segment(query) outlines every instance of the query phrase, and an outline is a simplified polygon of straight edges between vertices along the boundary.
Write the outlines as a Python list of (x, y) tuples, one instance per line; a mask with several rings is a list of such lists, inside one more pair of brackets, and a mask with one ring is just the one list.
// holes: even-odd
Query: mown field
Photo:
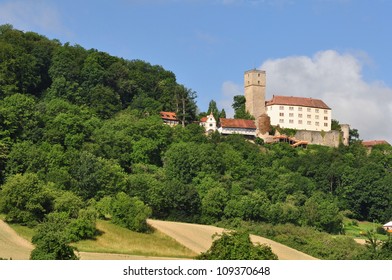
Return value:
[[(183, 246), (171, 238), (157, 231), (151, 231), (151, 233), (137, 233), (113, 224), (108, 221), (98, 220), (96, 225), (99, 232), (95, 239), (81, 241), (71, 244), (72, 246), (76, 247), (78, 251), (85, 252), (108, 253), (135, 255), (154, 257), (187, 258), (192, 258), (196, 256), (196, 253)], [(14, 224), (9, 225), (21, 236), (25, 239), (30, 241), (36, 230), (28, 227)], [(5, 216), (0, 216), (1, 220)]]
[(115, 225), (107, 221), (99, 220), (97, 223), (97, 228), (101, 233), (93, 240), (83, 240), (73, 244), (79, 251), (90, 252), (109, 253), (113, 253), (148, 256), (161, 257), (186, 258), (193, 258), (196, 254), (180, 244), (173, 239), (157, 231), (154, 231), (150, 233), (138, 233)]

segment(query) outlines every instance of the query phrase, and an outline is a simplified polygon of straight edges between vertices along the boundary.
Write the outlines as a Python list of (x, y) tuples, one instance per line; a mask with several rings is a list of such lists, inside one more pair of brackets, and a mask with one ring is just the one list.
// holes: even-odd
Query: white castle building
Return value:
[(265, 71), (253, 69), (245, 72), (244, 77), (244, 86), (246, 102), (246, 110), (257, 119), (265, 113), (269, 116), (271, 125), (300, 130), (319, 131), (323, 131), (327, 132), (331, 130), (331, 108), (319, 99), (308, 98), (304, 97), (282, 96), (274, 95), (271, 100), (267, 101), (265, 99), (266, 83), (266, 73)]

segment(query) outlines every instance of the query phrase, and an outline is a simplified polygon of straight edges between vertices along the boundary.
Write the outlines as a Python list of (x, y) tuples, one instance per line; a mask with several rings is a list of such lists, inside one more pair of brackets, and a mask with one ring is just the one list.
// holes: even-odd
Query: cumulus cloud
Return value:
[(233, 101), (233, 97), (237, 95), (243, 95), (243, 88), (239, 85), (231, 81), (225, 81), (222, 85), (221, 89), (222, 97), (217, 103), (218, 103), (218, 108), (224, 108), (226, 113), (227, 118), (232, 118), (234, 115), (234, 111), (231, 105), (232, 105)]
[(309, 97), (322, 99), (332, 110), (332, 117), (342, 123), (350, 124), (352, 128), (358, 129), (361, 139), (385, 139), (392, 144), (392, 88), (388, 87), (381, 81), (366, 82), (362, 76), (364, 57), (351, 53), (342, 54), (332, 50), (319, 51), (313, 57), (303, 56), (296, 56), (266, 60), (259, 68), (267, 72), (267, 99), (271, 98), (273, 94), (280, 95)]
[(0, 4), (0, 18), (2, 23), (11, 23), (15, 28), (29, 31), (38, 29), (44, 32), (56, 32), (69, 33), (62, 24), (60, 19), (60, 15), (56, 8), (46, 1), (38, 1), (19, 0), (15, 1), (7, 1)]

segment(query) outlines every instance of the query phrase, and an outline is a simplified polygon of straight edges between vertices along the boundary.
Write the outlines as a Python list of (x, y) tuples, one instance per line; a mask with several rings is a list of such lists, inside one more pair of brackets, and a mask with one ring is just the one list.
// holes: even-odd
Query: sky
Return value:
[(209, 101), (216, 100), (219, 109), (224, 108), (229, 118), (233, 113), (232, 104), (233, 96), (243, 94), (243, 76), (245, 71), (255, 68), (265, 70), (267, 75), (266, 100), (272, 99), (272, 95), (301, 96), (322, 99), (332, 110), (332, 118), (357, 129), (362, 140), (384, 139), (392, 144), (392, 73), (391, 69), (392, 55), (392, 1), (386, 0), (86, 0), (0, 0), (0, 24), (9, 23), (19, 30), (36, 32), (49, 38), (80, 45), (88, 50), (92, 48), (129, 60), (140, 59), (155, 65), (159, 65), (175, 74), (178, 82), (197, 93), (197, 104), (200, 111), (207, 111)]

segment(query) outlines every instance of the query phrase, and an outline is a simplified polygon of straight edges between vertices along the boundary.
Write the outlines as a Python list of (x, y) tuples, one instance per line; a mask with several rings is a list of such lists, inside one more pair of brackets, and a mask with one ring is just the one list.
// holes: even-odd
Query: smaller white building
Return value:
[(216, 131), (217, 129), (217, 124), (216, 120), (213, 115), (212, 112), (211, 114), (205, 117), (201, 118), (200, 122), (200, 126), (203, 126), (206, 132), (207, 133), (211, 133)]
[(389, 222), (383, 225), (383, 228), (388, 232), (392, 233), (392, 221)]
[(175, 126), (179, 124), (179, 120), (177, 119), (176, 114), (175, 112), (169, 112), (161, 111), (160, 114), (160, 116), (164, 123), (170, 126)]
[(245, 136), (249, 136), (256, 137), (256, 128), (255, 121), (253, 120), (236, 119), (232, 119), (220, 118), (220, 126), (217, 130), (222, 134), (240, 134)]

